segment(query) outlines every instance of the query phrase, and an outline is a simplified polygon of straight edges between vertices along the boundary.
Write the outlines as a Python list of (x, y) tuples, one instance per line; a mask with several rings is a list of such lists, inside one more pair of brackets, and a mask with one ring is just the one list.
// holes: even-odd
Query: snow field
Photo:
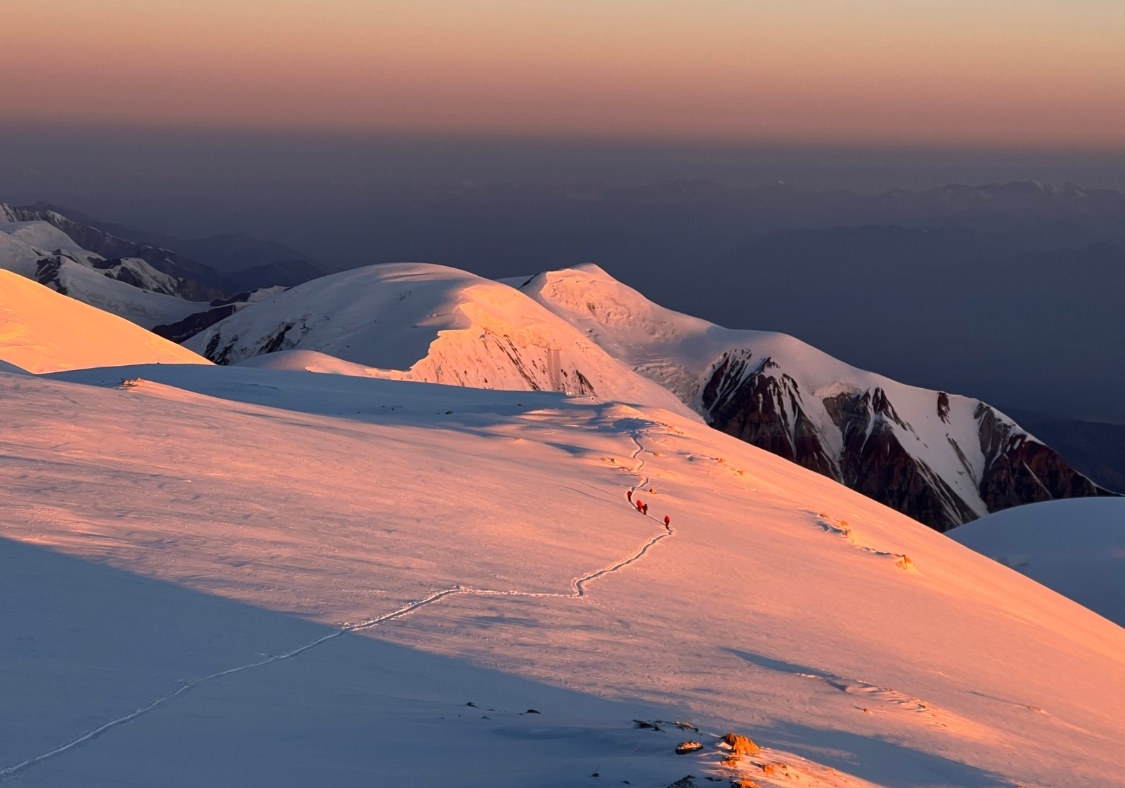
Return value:
[(1076, 601), (1119, 625), (1125, 626), (1125, 498), (1095, 498), (1045, 502), (1008, 509), (954, 530), (950, 535), (956, 541)]
[(55, 292), (46, 287), (9, 271), (0, 270), (0, 360), (34, 373), (40, 373), (96, 366), (102, 367), (141, 363), (208, 364), (207, 360), (124, 319)]
[[(80, 666), (78, 686), (54, 702), (48, 673), (28, 669), (17, 722), (5, 720), (0, 769), (19, 764), (175, 692), (172, 680), (215, 676), (94, 739), (18, 772), (27, 784), (94, 785), (129, 776), (142, 782), (168, 763), (185, 786), (227, 769), (232, 785), (268, 774), (273, 784), (308, 784), (312, 768), (339, 784), (366, 784), (388, 775), (409, 786), (458, 775), (465, 785), (576, 784), (597, 767), (631, 784), (667, 785), (686, 774), (732, 777), (712, 739), (699, 757), (670, 754), (677, 738), (631, 728), (633, 718), (690, 720), (707, 734), (744, 733), (822, 785), (1122, 784), (1121, 720), (1103, 701), (1125, 692), (1125, 633), (1094, 614), (856, 493), (673, 413), (540, 393), (488, 391), (276, 370), (161, 366), (65, 373), (50, 380), (0, 374), (7, 425), (0, 448), (0, 535), (81, 560), (83, 568), (184, 594), (134, 644), (128, 677), (109, 645)], [(221, 603), (269, 625), (234, 627), (176, 609)], [(474, 730), (451, 718), (470, 701), (510, 715)], [(159, 644), (183, 620), (193, 621), (193, 648), (171, 660)], [(449, 748), (450, 758), (404, 756), (419, 739)], [(33, 615), (18, 621), (27, 637), (45, 637), (57, 628)], [(443, 592), (454, 592), (360, 631), (345, 631)], [(742, 769), (760, 784), (787, 784), (751, 763)], [(629, 489), (651, 506), (648, 519), (634, 511), (624, 496)], [(332, 638), (291, 658), (269, 661), (326, 635)], [(854, 541), (824, 527), (846, 521)], [(906, 571), (891, 559), (909, 555), (917, 571)], [(400, 664), (409, 678), (385, 678)], [(590, 582), (577, 580), (622, 565)], [(442, 676), (459, 676), (455, 692)]]

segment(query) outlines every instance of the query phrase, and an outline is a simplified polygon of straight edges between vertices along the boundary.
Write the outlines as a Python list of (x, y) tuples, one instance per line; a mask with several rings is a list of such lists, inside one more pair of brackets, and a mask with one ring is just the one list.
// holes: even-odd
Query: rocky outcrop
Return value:
[(1031, 438), (1011, 422), (1001, 419), (993, 409), (982, 403), (977, 409), (981, 451), (985, 454), (986, 467), (980, 486), (980, 493), (991, 512), (1027, 503), (1063, 498), (1115, 495), (1068, 466), (1058, 454), (1043, 444)]
[[(984, 514), (946, 478), (927, 463), (915, 429), (900, 416), (885, 389), (877, 386), (869, 390), (845, 389), (820, 398), (802, 390), (797, 380), (771, 358), (755, 359), (748, 348), (726, 352), (713, 367), (701, 390), (699, 410), (711, 426), (837, 481), (943, 532)], [(975, 410), (980, 455), (973, 446), (960, 446), (953, 437), (946, 437), (961, 465), (954, 472), (972, 479), (969, 493), (976, 491), (988, 512), (1042, 500), (1111, 494), (1069, 467), (1058, 454), (983, 402)], [(952, 422), (950, 395), (936, 392), (936, 416), (945, 424)], [(971, 462), (967, 452), (973, 452), (977, 462)]]
[(702, 391), (703, 414), (712, 426), (736, 437), (824, 475), (839, 478), (839, 468), (825, 448), (815, 427), (804, 412), (799, 386), (794, 379), (778, 371), (778, 367), (768, 358), (754, 364), (748, 351), (736, 351), (725, 355), (708, 380)]
[(910, 386), (845, 363), (789, 335), (774, 332), (729, 329), (661, 307), (591, 263), (512, 282), (640, 374), (665, 387), (717, 429), (833, 479), (942, 531), (1008, 506), (1052, 498), (1106, 494), (1099, 487), (1067, 465), (1059, 455), (1002, 414), (969, 397)]
[(723, 736), (721, 741), (730, 747), (730, 752), (735, 755), (754, 755), (760, 753), (760, 748), (749, 737), (731, 732)]
[(67, 289), (61, 280), (60, 273), (64, 258), (60, 255), (54, 255), (37, 260), (34, 280), (43, 285), (51, 288), (63, 295), (68, 295)]
[(154, 326), (152, 331), (158, 335), (177, 343), (181, 343), (209, 327), (235, 313), (240, 305), (234, 304), (226, 304), (193, 314), (181, 320), (171, 324)]

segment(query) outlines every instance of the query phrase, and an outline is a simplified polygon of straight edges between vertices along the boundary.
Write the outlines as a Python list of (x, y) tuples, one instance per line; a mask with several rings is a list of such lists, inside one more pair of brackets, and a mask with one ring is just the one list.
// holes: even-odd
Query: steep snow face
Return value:
[(1125, 498), (1103, 498), (1046, 502), (1012, 508), (980, 519), (950, 534), (955, 540), (1013, 569), (1074, 600), (1120, 625), (1125, 626)]
[(653, 405), (688, 413), (681, 403), (662, 388), (634, 372), (536, 302), (511, 288), (450, 267), (422, 264), (393, 264), (367, 267), (317, 279), (242, 310), (188, 339), (185, 345), (220, 364), (231, 364), (284, 350), (314, 351), (365, 367), (386, 370), (385, 377), (488, 389), (551, 391)]
[[(0, 774), (23, 786), (168, 785), (308, 786), (437, 785), (498, 788), (608, 784), (701, 786), (742, 777), (763, 786), (1124, 786), (1125, 629), (903, 516), (816, 474), (676, 414), (545, 393), (493, 391), (276, 370), (166, 365), (64, 373), (47, 379), (0, 375), (0, 621)], [(749, 735), (764, 751), (729, 761), (717, 737), (730, 731)], [(675, 755), (676, 744), (691, 738), (705, 746), (695, 755)], [(647, 518), (633, 508), (628, 495), (650, 506)]]
[(206, 360), (187, 349), (163, 339), (123, 319), (54, 292), (48, 288), (9, 271), (0, 270), (0, 359), (33, 373), (55, 372), (62, 370), (143, 363), (208, 364)]
[(660, 307), (591, 264), (511, 282), (641, 374), (665, 386), (717, 428), (841, 482), (939, 530), (946, 530), (990, 512), (1028, 502), (1105, 493), (1095, 484), (1068, 467), (1059, 456), (998, 411), (976, 399), (908, 386), (848, 365), (786, 334), (728, 329)]
[(207, 308), (206, 304), (186, 300), (180, 297), (180, 280), (160, 272), (139, 258), (107, 259), (83, 249), (58, 228), (44, 221), (9, 221), (0, 223), (0, 268), (12, 271), (78, 300), (122, 317), (146, 328), (165, 323), (173, 323)]

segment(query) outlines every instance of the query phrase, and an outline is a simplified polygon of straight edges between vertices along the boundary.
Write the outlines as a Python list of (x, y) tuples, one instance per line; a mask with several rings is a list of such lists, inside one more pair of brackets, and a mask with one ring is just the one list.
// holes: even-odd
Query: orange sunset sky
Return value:
[(1125, 3), (1118, 0), (1004, 0), (892, 2), (888, 0), (757, 2), (750, 0), (552, 0), (456, 2), (325, 0), (39, 0), (34, 3), (7, 3), (0, 20), (0, 122), (280, 130), (407, 132), (584, 138), (1104, 149), (1125, 149)]

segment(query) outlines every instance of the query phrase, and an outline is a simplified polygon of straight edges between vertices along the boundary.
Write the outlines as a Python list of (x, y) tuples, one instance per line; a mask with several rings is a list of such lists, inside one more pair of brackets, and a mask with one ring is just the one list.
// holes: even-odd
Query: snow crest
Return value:
[(367, 376), (490, 389), (543, 391), (653, 405), (685, 414), (691, 412), (661, 387), (634, 372), (532, 299), (512, 288), (453, 268), (424, 264), (387, 264), (357, 269), (308, 282), (262, 302), (251, 305), (189, 339), (185, 345), (220, 364), (235, 364), (282, 351), (313, 351), (357, 365), (349, 370)]

